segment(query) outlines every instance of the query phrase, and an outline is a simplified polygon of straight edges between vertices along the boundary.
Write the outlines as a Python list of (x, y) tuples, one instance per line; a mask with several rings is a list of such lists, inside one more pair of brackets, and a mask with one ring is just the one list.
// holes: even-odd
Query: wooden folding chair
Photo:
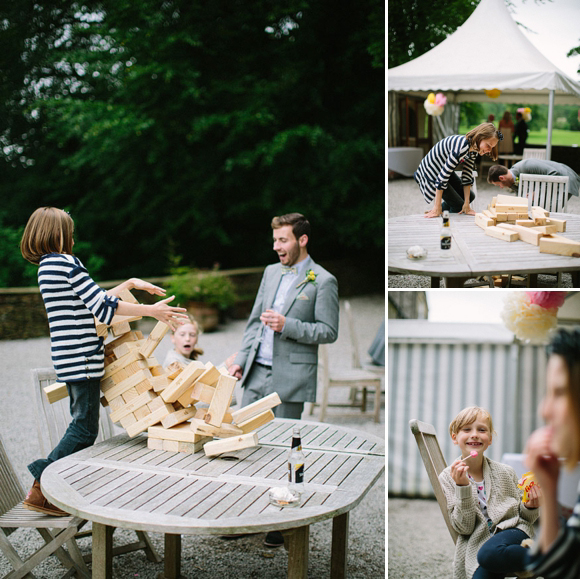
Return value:
[[(22, 506), (26, 493), (9, 459), (0, 435), (0, 550), (15, 570), (6, 575), (3, 579), (16, 579), (35, 576), (30, 572), (50, 555), (55, 555), (68, 570), (62, 577), (70, 577), (74, 574), (90, 579), (91, 575), (75, 541), (74, 536), (86, 522), (81, 518), (72, 516), (60, 517), (51, 516), (28, 510)], [(18, 528), (32, 528), (37, 530), (44, 540), (45, 544), (24, 561), (7, 537)], [(65, 543), (68, 548), (68, 554), (62, 547)]]
[[(329, 368), (327, 346), (323, 344), (319, 346), (319, 377), (321, 381), (322, 389), (322, 398), (320, 403), (316, 402), (311, 404), (310, 414), (312, 414), (315, 406), (320, 406), (320, 413), (319, 420), (323, 423), (326, 417), (327, 408), (332, 407), (353, 407), (361, 409), (361, 413), (357, 413), (357, 416), (371, 413), (366, 413), (367, 395), (367, 389), (374, 389), (375, 393), (374, 398), (374, 411), (373, 409), (374, 422), (378, 423), (380, 419), (381, 397), (381, 378), (372, 372), (356, 368), (335, 371), (331, 372)], [(344, 388), (354, 388), (362, 390), (362, 401), (359, 403), (352, 399), (347, 403), (329, 403), (328, 398), (330, 387), (335, 387), (340, 386)]]
[(361, 369), (375, 373), (380, 376), (385, 377), (385, 367), (369, 363), (363, 364), (361, 360), (357, 332), (350, 303), (348, 300), (344, 300), (344, 305), (351, 343), (352, 363), (352, 368)]
[[(34, 395), (38, 436), (42, 451), (46, 457), (62, 438), (71, 421), (69, 397), (67, 397), (50, 404), (43, 388), (57, 381), (55, 372), (52, 368), (32, 369), (32, 384)], [(162, 561), (162, 557), (158, 554), (148, 534), (143, 531), (136, 531), (139, 540), (133, 543), (112, 548), (114, 556), (143, 549), (148, 560), (157, 563)], [(99, 434), (96, 443), (125, 432), (110, 421), (108, 407), (100, 407)], [(77, 538), (91, 534), (91, 531), (80, 533)], [(91, 561), (91, 553), (84, 556), (85, 561)]]
[(447, 465), (438, 442), (436, 430), (433, 425), (413, 419), (408, 423), (414, 436), (430, 481), (443, 516), (454, 543), (456, 543), (458, 535), (457, 531), (452, 527), (447, 508), (447, 502), (438, 477), (441, 472), (445, 469)]

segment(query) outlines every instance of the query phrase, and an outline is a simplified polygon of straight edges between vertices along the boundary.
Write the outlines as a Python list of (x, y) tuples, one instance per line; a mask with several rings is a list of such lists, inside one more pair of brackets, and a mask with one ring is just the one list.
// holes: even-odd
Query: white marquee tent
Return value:
[[(462, 26), (433, 49), (413, 60), (388, 70), (388, 91), (406, 92), (421, 96), (440, 91), (446, 94), (449, 103), (487, 101), (486, 89), (499, 89), (502, 93), (496, 101), (510, 103), (549, 104), (547, 158), (550, 158), (554, 98), (560, 104), (580, 105), (580, 84), (571, 79), (537, 50), (520, 30), (510, 14), (503, 0), (481, 0), (480, 4)], [(453, 124), (454, 133), (458, 130), (458, 119), (456, 114)]]

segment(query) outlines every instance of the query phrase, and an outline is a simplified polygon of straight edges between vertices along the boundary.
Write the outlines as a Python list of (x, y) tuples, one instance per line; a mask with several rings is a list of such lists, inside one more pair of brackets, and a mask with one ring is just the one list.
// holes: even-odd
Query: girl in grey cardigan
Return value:
[(492, 444), (493, 428), (491, 415), (483, 408), (473, 406), (462, 410), (452, 422), (449, 429), (453, 441), (461, 450), (461, 458), (457, 459), (440, 474), (439, 479), (445, 494), (451, 523), (459, 535), (457, 540), (453, 568), (453, 579), (495, 579), (516, 573), (520, 576), (527, 576), (524, 572), (526, 561), (526, 549), (520, 545), (522, 541), (533, 536), (533, 523), (538, 518), (539, 492), (535, 486), (531, 489), (528, 503), (522, 503), (522, 492), (518, 489), (516, 472), (510, 467), (485, 457), (484, 452)]

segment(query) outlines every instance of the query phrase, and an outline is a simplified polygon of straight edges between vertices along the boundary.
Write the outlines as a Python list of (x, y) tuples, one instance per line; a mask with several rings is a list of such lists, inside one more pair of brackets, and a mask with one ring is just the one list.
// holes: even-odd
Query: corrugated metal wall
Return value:
[(491, 412), (496, 434), (486, 455), (495, 460), (500, 460), (504, 452), (522, 452), (529, 434), (540, 425), (537, 409), (545, 390), (546, 358), (543, 347), (496, 344), (390, 343), (388, 349), (388, 435), (389, 453), (388, 494), (423, 497), (434, 496), (415, 441), (409, 427), (409, 421), (414, 418), (434, 425), (438, 433), (439, 442), (448, 464), (460, 455), (458, 447), (453, 444), (448, 432), (449, 424), (461, 409), (473, 405), (485, 407)]

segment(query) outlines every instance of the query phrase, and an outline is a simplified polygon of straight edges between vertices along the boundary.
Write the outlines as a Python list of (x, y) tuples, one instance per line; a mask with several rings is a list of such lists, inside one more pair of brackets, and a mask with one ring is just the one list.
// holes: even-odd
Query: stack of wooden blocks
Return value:
[(487, 210), (476, 214), (475, 223), (484, 230), (487, 235), (509, 242), (519, 240), (538, 246), (541, 253), (548, 253), (567, 256), (580, 257), (580, 243), (555, 233), (566, 232), (566, 221), (549, 217), (550, 213), (542, 208), (534, 205), (531, 209), (531, 218), (528, 214), (527, 198), (504, 195), (499, 195), (492, 200)]
[[(186, 365), (175, 362), (164, 370), (152, 354), (170, 328), (159, 321), (146, 339), (141, 332), (132, 330), (129, 323), (141, 318), (115, 315), (109, 326), (96, 321), (98, 335), (107, 338), (110, 330), (114, 339), (105, 344), (105, 373), (101, 380), (102, 404), (111, 408), (110, 419), (124, 427), (130, 437), (148, 430), (148, 448), (177, 452), (197, 452), (203, 447), (207, 457), (259, 445), (256, 429), (274, 419), (273, 408), (282, 402), (276, 392), (238, 410), (231, 408), (236, 380), (225, 368), (216, 368), (213, 364), (193, 361)], [(50, 385), (44, 390), (52, 403), (66, 394), (66, 385)], [(123, 291), (120, 296), (121, 300), (138, 303), (130, 291)], [(200, 402), (208, 407), (196, 408)]]

